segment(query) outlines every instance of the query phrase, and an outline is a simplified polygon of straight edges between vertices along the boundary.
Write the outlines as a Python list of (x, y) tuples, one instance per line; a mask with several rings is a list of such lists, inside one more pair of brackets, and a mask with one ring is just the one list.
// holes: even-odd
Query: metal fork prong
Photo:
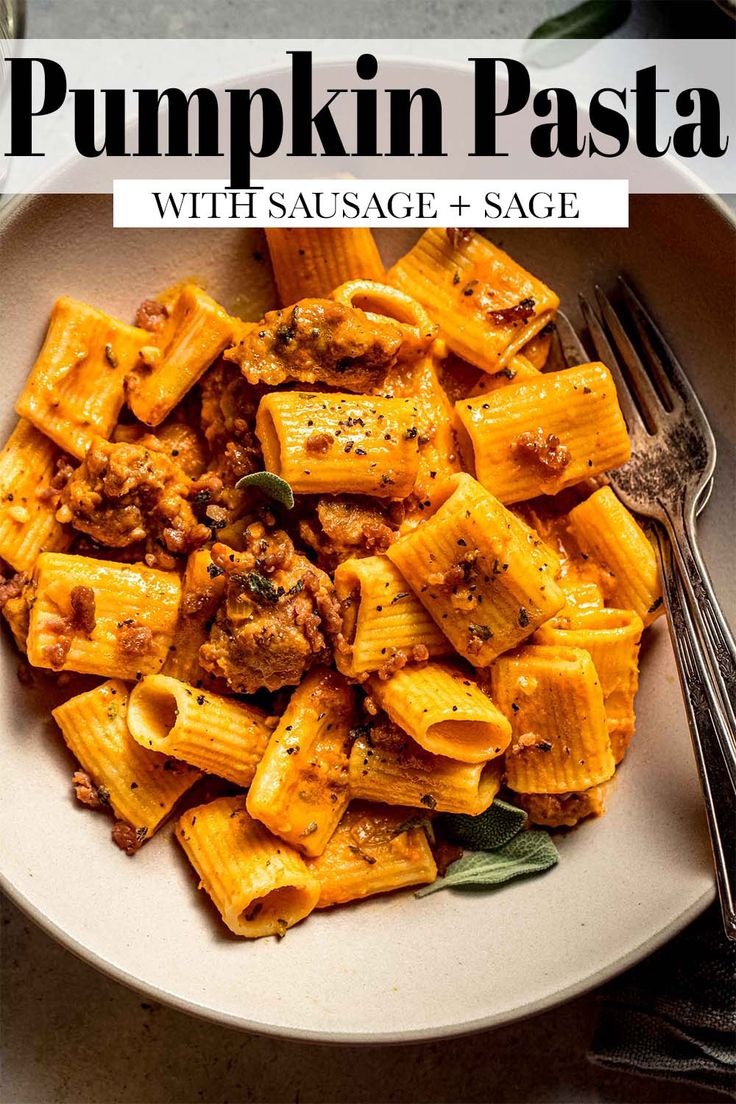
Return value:
[[(628, 282), (623, 276), (619, 276), (619, 284), (633, 320), (659, 372), (659, 378), (663, 378), (669, 386), (668, 395), (674, 395), (673, 404), (681, 402), (685, 404), (690, 414), (700, 419), (700, 430), (708, 437), (711, 447), (715, 450), (715, 442), (706, 416), (697, 394), (681, 365), (659, 328), (646, 310)], [(652, 338), (656, 341), (658, 348), (655, 348)]]
[(558, 312), (555, 322), (560, 348), (567, 367), (574, 367), (586, 363), (589, 355), (569, 320), (562, 312)]
[(612, 341), (625, 367), (630, 383), (631, 388), (635, 394), (642, 413), (651, 430), (655, 432), (661, 429), (666, 411), (648, 375), (647, 370), (630, 340), (619, 317), (602, 288), (596, 284), (595, 292), (605, 325), (610, 333)]
[(579, 301), (585, 324), (590, 335), (599, 358), (608, 368), (612, 375), (617, 388), (619, 403), (630, 435), (633, 439), (649, 433), (637, 407), (628, 385), (621, 372), (617, 358), (593, 309), (584, 296), (580, 293)]
[[(618, 276), (618, 283), (634, 327), (638, 335), (649, 363), (649, 369), (661, 394), (673, 408), (682, 405), (683, 395), (681, 385), (684, 380), (684, 374), (660, 332), (629, 284), (623, 276)], [(668, 364), (662, 360), (662, 352), (667, 359)], [(691, 394), (692, 389), (687, 385)]]

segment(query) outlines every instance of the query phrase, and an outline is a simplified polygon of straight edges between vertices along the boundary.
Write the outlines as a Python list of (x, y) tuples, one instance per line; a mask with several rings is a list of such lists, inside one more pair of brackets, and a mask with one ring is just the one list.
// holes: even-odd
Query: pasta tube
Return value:
[(155, 339), (149, 334), (142, 365), (127, 378), (127, 401), (135, 416), (148, 425), (157, 426), (162, 422), (223, 350), (232, 343), (237, 323), (202, 289), (189, 283), (181, 289), (160, 334)]
[(396, 726), (390, 726), (386, 732), (381, 726), (374, 726), (369, 736), (359, 736), (354, 742), (350, 757), (350, 789), (353, 797), (375, 802), (422, 807), (439, 812), (460, 813), (478, 815), (490, 806), (500, 788), (503, 772), (503, 761), (500, 757), (485, 763), (470, 764), (427, 752)]
[(643, 625), (638, 615), (630, 610), (577, 608), (563, 613), (537, 630), (534, 641), (545, 645), (585, 649), (591, 656), (602, 687), (611, 744), (616, 764), (621, 761), (634, 732), (634, 700), (638, 686), (638, 654)]
[(459, 356), (489, 373), (499, 372), (521, 348), (550, 321), (559, 304), (559, 296), (475, 231), (457, 243), (445, 229), (427, 230), (412, 249), (389, 270), (387, 280), (420, 302), (437, 321), (449, 348)]
[(177, 622), (181, 589), (178, 575), (138, 565), (121, 564), (74, 555), (46, 552), (38, 557), (34, 573), (35, 593), (32, 597), (28, 636), (28, 659), (33, 666), (130, 679), (159, 670), (169, 650)]
[(373, 321), (384, 322), (388, 320), (397, 324), (402, 336), (400, 359), (405, 360), (427, 351), (428, 347), (437, 335), (438, 328), (421, 305), (414, 299), (395, 288), (375, 281), (357, 279), (346, 282), (334, 290), (331, 297), (346, 306), (361, 310)]
[(320, 893), (316, 908), (322, 908), (409, 886), (432, 882), (436, 877), (436, 866), (425, 831), (414, 824), (415, 810), (398, 807), (386, 807), (355, 802), (351, 804), (323, 852), (318, 858), (307, 860), (307, 867), (320, 883)]
[(151, 675), (141, 680), (132, 690), (128, 710), (128, 727), (133, 738), (143, 747), (174, 756), (207, 772), (227, 779), (243, 787), (250, 785), (271, 734), (265, 713), (254, 706), (189, 686), (169, 676)]
[(588, 789), (609, 779), (615, 771), (615, 761), (611, 749), (602, 687), (589, 653), (581, 649), (531, 645), (499, 658), (492, 669), (492, 690), (498, 706), (511, 721), (513, 731), (512, 742), (506, 754), (506, 782), (511, 789), (521, 793), (557, 794)]
[(385, 681), (374, 676), (369, 681), (371, 694), (392, 720), (426, 750), (436, 755), (444, 755), (465, 763), (482, 763), (504, 752), (511, 738), (511, 726), (503, 714), (474, 682), (457, 669), (438, 663), (431, 663), (422, 667), (404, 667)]
[(390, 547), (387, 552), (415, 593), (456, 649), (475, 666), (487, 666), (498, 655), (519, 643), (562, 608), (565, 597), (554, 579), (547, 550), (534, 533), (466, 473), (454, 476), (449, 485), (451, 493), (434, 515)]
[(610, 604), (620, 609), (633, 609), (646, 627), (661, 613), (662, 597), (656, 555), (648, 539), (632, 515), (618, 499), (610, 487), (603, 487), (573, 509), (568, 516), (569, 528), (582, 549), (610, 573)]
[(206, 891), (219, 911), (225, 924), (234, 934), (250, 938), (274, 935), (283, 936), (287, 929), (307, 916), (314, 909), (320, 894), (320, 883), (299, 854), (250, 817), (246, 809), (244, 796), (220, 798), (213, 802), (189, 810), (179, 819), (176, 836), (200, 878), (200, 887)]
[(208, 549), (200, 549), (189, 555), (182, 582), (182, 600), (176, 632), (161, 673), (198, 687), (203, 686), (213, 689), (226, 686), (224, 680), (215, 679), (202, 669), (199, 660), (199, 650), (209, 637), (209, 624), (225, 594), (226, 584), (225, 575), (216, 568)]
[(79, 459), (83, 459), (87, 448), (96, 436), (110, 437), (124, 400), (124, 379), (137, 363), (141, 348), (150, 341), (150, 335), (144, 330), (130, 326), (82, 302), (64, 296), (55, 301), (45, 341), (16, 405), (16, 411), (49, 437), (62, 449)]
[(605, 809), (604, 800), (606, 785), (599, 785), (585, 791), (560, 794), (518, 794), (516, 799), (518, 804), (527, 814), (531, 823), (551, 827), (572, 827), (585, 818), (591, 816), (596, 817), (602, 815)]
[(438, 359), (431, 353), (424, 356), (399, 361), (387, 371), (380, 391), (385, 397), (412, 399), (417, 409), (416, 425), (419, 447), (419, 464), (413, 494), (418, 506), (408, 516), (405, 528), (413, 528), (422, 518), (425, 511), (431, 510), (442, 497), (444, 485), (451, 476), (461, 470), (461, 461), (457, 438), (459, 423), (453, 406), (440, 382), (437, 371)]
[(57, 462), (62, 455), (55, 444), (25, 419), (20, 419), (0, 454), (0, 556), (17, 571), (30, 570), (41, 551), (64, 551), (72, 539), (55, 517), (58, 496), (55, 492), (52, 483), (57, 471)]
[(384, 275), (383, 265), (371, 230), (367, 228), (322, 228), (315, 230), (308, 228), (267, 228), (265, 232), (280, 302), (285, 307), (305, 297), (323, 297), (345, 281), (359, 278), (380, 281)]
[(483, 374), (469, 394), (470, 398), (488, 394), (508, 386), (513, 381), (520, 382), (524, 380), (533, 380), (538, 378), (541, 373), (527, 358), (520, 353), (513, 357), (505, 368), (493, 375)]
[(139, 839), (150, 838), (170, 813), (177, 801), (201, 776), (199, 771), (168, 756), (144, 749), (131, 736), (127, 726), (128, 688), (120, 679), (111, 679), (90, 691), (78, 695), (54, 709), (52, 714), (62, 732), (66, 743), (84, 771), (88, 773), (104, 803), (111, 807), (116, 817), (126, 822), (134, 828)]
[(566, 487), (626, 462), (630, 455), (630, 444), (612, 378), (603, 364), (592, 363), (516, 382), (493, 393), (456, 403), (456, 410), (472, 444), (476, 476), (482, 484), (504, 503), (512, 503), (544, 494), (554, 494)]
[(27, 598), (24, 592), (16, 597), (7, 599), (2, 608), (2, 614), (8, 624), (17, 647), (21, 653), (25, 653), (29, 621), (29, 610)]
[(260, 401), (256, 421), (256, 433), (261, 444), (266, 468), (287, 481), (295, 493), (319, 494), (346, 491), (387, 498), (403, 498), (412, 491), (418, 471), (417, 407), (410, 399), (387, 399), (331, 393), (291, 392), (270, 392)]
[(335, 590), (343, 608), (343, 626), (344, 650), (336, 650), (335, 660), (340, 670), (353, 677), (379, 670), (386, 672), (406, 662), (451, 654), (453, 647), (415, 596), (393, 563), (386, 556), (371, 556), (360, 559), (352, 558), (337, 566), (334, 577)]
[(542, 372), (548, 360), (552, 342), (554, 326), (548, 325), (527, 342), (520, 350), (520, 355), (533, 366), (536, 370)]
[(348, 780), (349, 736), (354, 706), (354, 693), (340, 673), (325, 669), (314, 669), (294, 692), (256, 770), (247, 799), (247, 808), (250, 815), (262, 822), (276, 835), (307, 855), (314, 856), (321, 853), (344, 812), (349, 800)]

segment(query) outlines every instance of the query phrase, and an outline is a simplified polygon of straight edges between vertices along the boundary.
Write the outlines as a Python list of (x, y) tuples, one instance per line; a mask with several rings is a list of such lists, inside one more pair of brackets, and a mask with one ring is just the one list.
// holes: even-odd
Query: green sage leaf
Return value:
[(529, 37), (533, 39), (546, 38), (583, 38), (592, 39), (603, 38), (617, 30), (628, 18), (632, 7), (631, 0), (586, 0), (567, 11), (544, 22), (533, 30)]
[(253, 473), (243, 476), (236, 484), (236, 489), (254, 488), (260, 491), (265, 495), (288, 509), (292, 509), (294, 505), (294, 495), (288, 482), (271, 472), (262, 471)]
[(499, 849), (492, 851), (481, 851), (468, 853), (449, 866), (445, 876), (417, 891), (415, 895), (421, 897), (446, 888), (486, 888), (500, 885), (515, 878), (543, 872), (556, 864), (559, 858), (558, 852), (548, 833), (534, 830), (520, 833)]
[(502, 847), (521, 832), (527, 822), (527, 816), (524, 811), (497, 798), (485, 812), (477, 816), (462, 814), (440, 814), (435, 819), (435, 829), (450, 842), (473, 851), (491, 851)]

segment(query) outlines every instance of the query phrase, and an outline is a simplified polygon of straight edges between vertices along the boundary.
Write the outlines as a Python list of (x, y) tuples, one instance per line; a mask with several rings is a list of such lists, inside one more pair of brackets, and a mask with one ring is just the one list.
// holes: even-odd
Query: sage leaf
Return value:
[(529, 37), (533, 39), (546, 38), (583, 38), (592, 39), (603, 38), (617, 30), (627, 20), (632, 8), (631, 0), (586, 0), (565, 12), (542, 23), (532, 31)]
[(543, 872), (556, 864), (559, 858), (557, 850), (547, 832), (530, 830), (522, 832), (497, 850), (470, 852), (449, 866), (445, 875), (415, 892), (415, 896), (422, 897), (445, 888), (484, 888), (497, 886), (515, 878)]
[(497, 798), (485, 812), (477, 816), (462, 814), (440, 814), (435, 819), (435, 829), (449, 841), (472, 851), (491, 851), (502, 847), (521, 832), (527, 822), (527, 816), (524, 811)]
[(294, 505), (294, 497), (293, 492), (288, 482), (271, 472), (263, 471), (253, 473), (243, 476), (236, 484), (236, 489), (254, 488), (260, 491), (265, 495), (288, 509), (292, 509)]

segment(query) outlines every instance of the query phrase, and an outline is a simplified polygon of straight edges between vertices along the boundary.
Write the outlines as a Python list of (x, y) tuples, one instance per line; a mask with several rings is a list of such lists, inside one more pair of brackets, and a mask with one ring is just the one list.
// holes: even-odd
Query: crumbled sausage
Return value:
[(212, 458), (211, 467), (221, 478), (225, 487), (230, 488), (243, 476), (263, 468), (263, 460), (254, 429), (257, 407), (265, 389), (248, 384), (237, 367), (220, 359), (206, 374), (201, 381), (201, 421)]
[(72, 612), (70, 620), (71, 627), (88, 636), (92, 634), (96, 625), (96, 606), (94, 590), (86, 586), (79, 585), (72, 588), (70, 598)]
[(385, 681), (409, 663), (422, 663), (428, 661), (429, 653), (425, 645), (418, 644), (412, 647), (409, 652), (402, 649), (395, 650), (376, 671), (378, 678)]
[(389, 508), (384, 507), (375, 500), (358, 496), (320, 496), (315, 511), (299, 522), (299, 535), (304, 542), (318, 553), (318, 563), (324, 570), (331, 571), (341, 562), (354, 556), (366, 556), (384, 552), (397, 539), (400, 521)]
[(44, 656), (53, 670), (60, 670), (63, 666), (70, 650), (72, 641), (70, 636), (60, 636), (53, 644), (45, 645), (42, 650)]
[(516, 801), (527, 813), (532, 823), (548, 827), (572, 827), (587, 816), (600, 816), (604, 811), (604, 786), (597, 786), (585, 791), (557, 794), (516, 794)]
[(521, 434), (516, 438), (512, 446), (515, 453), (522, 459), (529, 460), (542, 466), (548, 473), (558, 474), (564, 471), (571, 461), (571, 454), (569, 449), (561, 443), (559, 437), (552, 433), (545, 435), (540, 426), (534, 433), (528, 431)]
[(92, 781), (89, 775), (81, 770), (77, 770), (72, 777), (72, 784), (74, 789), (75, 797), (83, 804), (91, 808), (97, 808), (108, 803), (107, 791), (102, 788), (98, 788)]
[(449, 243), (452, 248), (456, 248), (470, 241), (473, 235), (473, 228), (446, 228), (445, 232)]
[(42, 502), (55, 500), (59, 498), (62, 491), (71, 477), (75, 469), (71, 463), (69, 458), (65, 453), (56, 459), (55, 472), (50, 481), (47, 487), (39, 488), (36, 492), (36, 498)]
[(151, 650), (153, 643), (153, 634), (150, 627), (132, 624), (124, 624), (117, 630), (117, 649), (121, 654), (129, 657), (142, 656)]
[(225, 545), (217, 544), (212, 549), (212, 562), (226, 574), (225, 599), (219, 609), (208, 640), (200, 650), (200, 663), (209, 673), (223, 677), (235, 692), (252, 693), (261, 687), (273, 690), (298, 683), (305, 671), (317, 663), (330, 661), (332, 640), (342, 628), (340, 606), (329, 577), (296, 551), (284, 532), (269, 533), (262, 523), (253, 523), (244, 532), (244, 552), (234, 552)]
[(390, 320), (373, 319), (361, 310), (327, 299), (304, 299), (292, 307), (267, 313), (262, 321), (247, 332), (240, 342), (225, 352), (224, 358), (237, 364), (250, 384), (262, 382), (273, 386), (290, 379), (311, 383), (320, 382), (352, 391), (369, 392), (379, 384), (386, 372), (396, 361), (402, 346), (402, 330)]
[(145, 839), (147, 834), (146, 829), (135, 829), (127, 823), (121, 820), (116, 820), (113, 826), (111, 835), (114, 843), (129, 856), (133, 856), (140, 848)]
[(136, 313), (136, 326), (151, 332), (155, 332), (159, 330), (163, 327), (169, 316), (169, 310), (164, 304), (154, 299), (146, 299), (139, 306)]
[(29, 580), (28, 572), (17, 572), (7, 577), (0, 575), (0, 610), (4, 607), (7, 602), (21, 596)]
[(316, 431), (309, 436), (305, 443), (305, 448), (307, 452), (314, 454), (325, 454), (336, 439), (330, 432)]
[(63, 490), (57, 519), (70, 522), (75, 528), (105, 545), (122, 548), (146, 539), (153, 544), (162, 543), (169, 552), (184, 553), (201, 546), (211, 537), (209, 528), (197, 520), (189, 500), (194, 484), (163, 450), (163, 446), (154, 437), (146, 437), (139, 441), (112, 443), (99, 438), (90, 445), (84, 462), (75, 472)]
[(525, 298), (515, 305), (504, 308), (489, 310), (488, 315), (492, 323), (499, 325), (505, 325), (509, 324), (516, 325), (518, 322), (525, 323), (535, 314), (535, 302), (533, 298)]

